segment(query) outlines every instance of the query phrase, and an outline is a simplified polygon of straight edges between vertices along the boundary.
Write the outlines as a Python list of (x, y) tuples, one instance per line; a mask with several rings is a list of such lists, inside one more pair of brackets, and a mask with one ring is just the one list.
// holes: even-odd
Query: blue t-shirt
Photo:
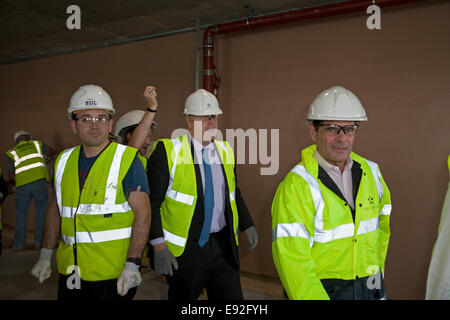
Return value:
[[(130, 192), (139, 190), (148, 194), (150, 193), (146, 173), (142, 163), (140, 159), (136, 156), (133, 161), (129, 169), (122, 182), (123, 189), (125, 194), (126, 198), (128, 198)], [(79, 183), (80, 191), (83, 187), (89, 172), (93, 164), (100, 154), (94, 157), (87, 158), (82, 150), (80, 150), (78, 165), (79, 173)], [(54, 188), (54, 177), (50, 180), (51, 182), (52, 188)]]

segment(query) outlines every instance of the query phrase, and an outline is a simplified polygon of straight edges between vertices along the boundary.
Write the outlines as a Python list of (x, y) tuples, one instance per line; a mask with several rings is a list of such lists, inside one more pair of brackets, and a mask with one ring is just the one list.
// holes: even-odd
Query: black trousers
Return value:
[(137, 287), (131, 288), (125, 296), (120, 296), (117, 292), (117, 279), (114, 279), (102, 281), (95, 281), (95, 282), (80, 280), (80, 289), (72, 288), (74, 289), (68, 289), (67, 280), (72, 276), (60, 275), (59, 276), (57, 300), (62, 300), (110, 300), (132, 300), (137, 292)]
[(177, 258), (178, 264), (178, 269), (172, 277), (168, 276), (167, 281), (169, 285), (169, 291), (168, 296), (169, 300), (196, 300), (199, 296), (203, 288), (205, 288), (209, 300), (243, 300), (243, 295), (240, 280), (239, 270), (233, 267), (230, 244), (226, 228), (215, 234), (211, 234), (207, 243), (202, 247), (199, 246), (197, 241), (188, 240), (183, 254)]

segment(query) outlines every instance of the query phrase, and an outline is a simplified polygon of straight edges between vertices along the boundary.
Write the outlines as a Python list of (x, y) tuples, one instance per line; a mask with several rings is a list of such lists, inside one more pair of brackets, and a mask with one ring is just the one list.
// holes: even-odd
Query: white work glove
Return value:
[(256, 230), (257, 229), (253, 226), (248, 228), (244, 231), (247, 237), (249, 245), (248, 250), (249, 251), (253, 250), (256, 246), (258, 242), (258, 236)]
[(52, 249), (42, 248), (41, 248), (40, 252), (40, 256), (38, 261), (34, 266), (31, 271), (31, 275), (39, 279), (39, 283), (42, 283), (51, 276), (51, 259), (53, 251)]
[(126, 262), (124, 268), (121, 273), (118, 279), (117, 284), (117, 291), (119, 295), (124, 296), (127, 294), (129, 289), (136, 287), (140, 285), (142, 280), (141, 275), (139, 271), (139, 266), (131, 262)]

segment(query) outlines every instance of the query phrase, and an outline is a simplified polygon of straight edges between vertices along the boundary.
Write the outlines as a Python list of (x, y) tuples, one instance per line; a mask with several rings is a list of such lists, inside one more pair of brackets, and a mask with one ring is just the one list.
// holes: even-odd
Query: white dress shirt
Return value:
[(331, 164), (324, 159), (316, 149), (314, 156), (320, 167), (322, 167), (335, 183), (338, 187), (345, 199), (352, 209), (354, 209), (353, 190), (352, 174), (351, 169), (353, 164), (353, 160), (349, 157), (346, 162), (344, 169), (342, 174), (339, 167)]
[(194, 163), (198, 163), (201, 175), (203, 187), (203, 195), (205, 190), (204, 172), (202, 152), (203, 148), (206, 148), (205, 152), (207, 152), (211, 169), (212, 179), (214, 190), (214, 206), (212, 219), (210, 233), (214, 233), (220, 231), (226, 224), (224, 212), (225, 210), (225, 185), (224, 174), (222, 168), (222, 163), (214, 142), (211, 142), (205, 147), (194, 138), (189, 135), (189, 139), (192, 143), (194, 147)]

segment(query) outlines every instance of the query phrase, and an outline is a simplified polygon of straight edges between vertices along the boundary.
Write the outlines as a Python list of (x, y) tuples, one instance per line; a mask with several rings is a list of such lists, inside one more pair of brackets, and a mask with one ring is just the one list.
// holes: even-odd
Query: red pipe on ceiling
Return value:
[[(214, 63), (214, 36), (218, 35), (235, 32), (294, 22), (343, 14), (353, 13), (362, 11), (366, 14), (366, 10), (374, 1), (366, 1), (351, 1), (309, 8), (274, 14), (216, 25), (207, 28), (204, 33), (203, 44), (203, 88), (217, 95), (220, 79)], [(382, 8), (421, 1), (423, 0), (376, 0), (375, 4)]]

